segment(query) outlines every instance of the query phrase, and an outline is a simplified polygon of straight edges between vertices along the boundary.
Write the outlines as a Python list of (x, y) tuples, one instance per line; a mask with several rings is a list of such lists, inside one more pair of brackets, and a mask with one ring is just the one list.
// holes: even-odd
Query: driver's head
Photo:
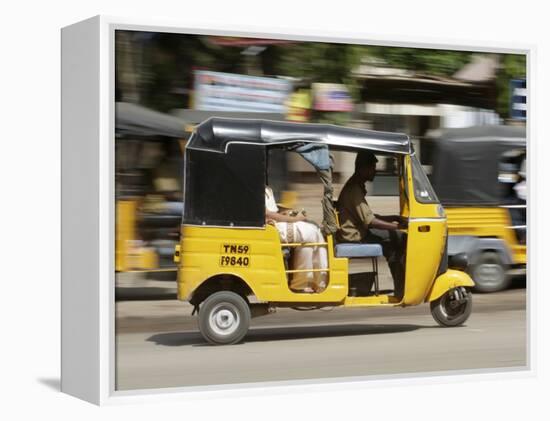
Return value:
[(376, 172), (376, 164), (378, 161), (376, 157), (373, 152), (367, 151), (361, 151), (357, 153), (355, 164), (355, 173), (364, 181), (371, 181), (374, 179)]

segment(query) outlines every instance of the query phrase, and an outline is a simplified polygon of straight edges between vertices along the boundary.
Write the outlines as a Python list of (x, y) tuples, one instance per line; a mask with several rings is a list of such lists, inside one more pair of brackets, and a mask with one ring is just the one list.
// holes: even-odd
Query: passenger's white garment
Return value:
[(525, 201), (527, 200), (527, 188), (526, 181), (524, 180), (519, 183), (518, 183), (513, 187), (515, 191), (518, 198)]
[[(319, 228), (314, 224), (303, 221), (289, 223), (285, 222), (276, 222), (275, 225), (279, 233), (282, 242), (305, 242), (318, 243), (325, 242), (324, 238)], [(292, 269), (324, 269), (328, 268), (328, 259), (326, 246), (308, 246), (306, 247), (293, 247)], [(291, 275), (290, 288), (297, 290), (302, 290), (314, 287), (317, 291), (325, 289), (327, 285), (328, 272), (302, 272)], [(271, 212), (278, 212), (278, 208), (271, 188), (266, 187), (265, 193), (266, 199), (266, 209)]]

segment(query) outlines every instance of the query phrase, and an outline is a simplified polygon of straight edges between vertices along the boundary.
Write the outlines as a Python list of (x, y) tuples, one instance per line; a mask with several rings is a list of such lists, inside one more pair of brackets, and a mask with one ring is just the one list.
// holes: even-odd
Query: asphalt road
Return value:
[(475, 294), (473, 314), (464, 327), (440, 328), (433, 319), (426, 304), (410, 308), (335, 309), (300, 312), (288, 309), (280, 309), (274, 314), (253, 319), (251, 330), (242, 344), (227, 346), (213, 346), (206, 344), (198, 331), (196, 318), (190, 316), (191, 309), (188, 304), (173, 300), (151, 301), (129, 301), (117, 303), (116, 338), (116, 378), (117, 390), (121, 390), (310, 379), (490, 368), (521, 367), (527, 365), (526, 338), (526, 291), (523, 287), (493, 294)]

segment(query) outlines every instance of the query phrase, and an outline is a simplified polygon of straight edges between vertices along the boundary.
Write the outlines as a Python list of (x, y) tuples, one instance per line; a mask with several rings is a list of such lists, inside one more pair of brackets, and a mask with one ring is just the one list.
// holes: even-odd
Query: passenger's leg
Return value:
[[(328, 268), (328, 259), (327, 250), (325, 246), (318, 245), (309, 247), (300, 247), (305, 251), (302, 256), (304, 260), (300, 263), (304, 268), (323, 269)], [(309, 243), (323, 243), (325, 240), (319, 228), (314, 224), (306, 222), (298, 222), (294, 224), (296, 228), (296, 237), (297, 241)], [(316, 292), (321, 292), (327, 287), (328, 272), (310, 272), (300, 277), (302, 286), (305, 282), (304, 279), (307, 278), (308, 286)]]
[[(313, 247), (296, 247), (293, 254), (292, 265), (292, 270), (298, 270), (311, 269), (312, 265)], [(290, 286), (293, 291), (313, 292), (312, 288), (313, 274), (312, 272), (299, 272), (291, 274), (291, 279)]]
[[(313, 254), (313, 268), (318, 269), (324, 269), (328, 268), (328, 262), (327, 249), (322, 246), (314, 247)], [(313, 287), (316, 292), (321, 292), (325, 290), (328, 284), (328, 271), (326, 272), (314, 272), (314, 283)]]

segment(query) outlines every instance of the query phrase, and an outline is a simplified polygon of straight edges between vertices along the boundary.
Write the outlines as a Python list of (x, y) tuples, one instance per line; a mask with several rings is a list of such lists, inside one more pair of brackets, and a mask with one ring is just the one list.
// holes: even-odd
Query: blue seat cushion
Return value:
[(336, 257), (358, 258), (363, 257), (378, 257), (383, 255), (382, 248), (380, 244), (349, 243), (348, 243), (341, 243), (336, 245), (335, 251)]

